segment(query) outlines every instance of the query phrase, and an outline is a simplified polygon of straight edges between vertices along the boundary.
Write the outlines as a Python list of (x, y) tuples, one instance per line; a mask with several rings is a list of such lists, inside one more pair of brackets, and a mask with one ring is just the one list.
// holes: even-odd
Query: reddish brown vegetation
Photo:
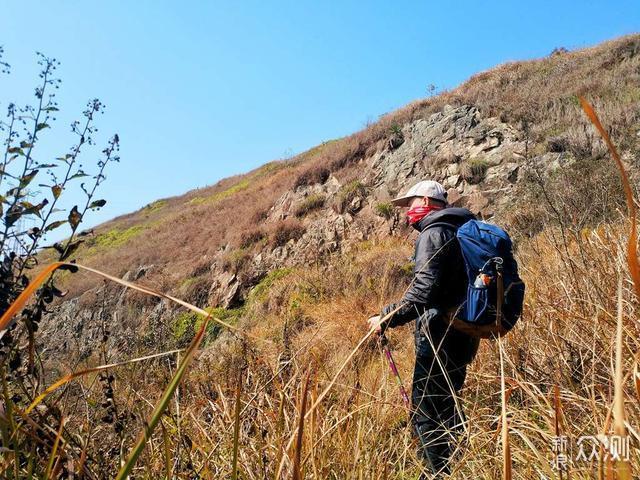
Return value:
[(271, 233), (270, 238), (270, 245), (274, 248), (283, 246), (291, 240), (297, 240), (304, 234), (305, 228), (299, 220), (285, 220), (276, 224)]
[(329, 177), (331, 173), (329, 169), (323, 166), (314, 166), (304, 171), (299, 175), (294, 184), (294, 188), (316, 184), (323, 184)]
[(242, 233), (240, 237), (240, 248), (247, 248), (251, 246), (265, 238), (266, 234), (262, 229), (256, 228), (258, 229), (253, 229)]

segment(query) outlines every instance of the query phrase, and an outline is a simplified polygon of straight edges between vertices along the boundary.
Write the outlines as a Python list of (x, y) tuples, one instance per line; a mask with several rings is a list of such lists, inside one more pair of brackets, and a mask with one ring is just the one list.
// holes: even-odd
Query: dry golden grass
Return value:
[[(158, 478), (167, 470), (165, 458), (170, 458), (173, 474), (180, 478), (215, 478), (231, 476), (234, 450), (233, 433), (238, 377), (243, 379), (237, 443), (239, 478), (272, 478), (282, 458), (284, 479), (293, 474), (297, 456), (304, 478), (416, 478), (420, 470), (406, 419), (406, 413), (380, 350), (373, 341), (360, 350), (327, 396), (304, 424), (298, 447), (285, 452), (287, 440), (300, 431), (300, 399), (306, 371), (311, 371), (308, 402), (312, 406), (365, 331), (364, 319), (386, 301), (398, 297), (402, 288), (396, 268), (410, 251), (410, 245), (393, 240), (364, 244), (348, 257), (339, 259), (328, 268), (300, 268), (275, 281), (266, 296), (249, 307), (243, 327), (253, 340), (226, 333), (199, 355), (192, 372), (167, 410), (163, 422), (166, 430), (153, 434), (134, 471), (137, 477)], [(636, 445), (640, 406), (634, 370), (637, 364), (638, 338), (637, 311), (640, 306), (625, 266), (625, 228), (622, 222), (585, 230), (565, 250), (558, 242), (558, 232), (550, 229), (520, 244), (518, 255), (529, 290), (523, 319), (504, 341), (505, 395), (513, 479), (558, 478), (550, 466), (552, 438), (560, 431), (575, 441), (580, 435), (613, 434), (614, 374), (619, 278), (622, 278), (622, 338), (623, 406), (631, 442)], [(469, 373), (462, 400), (468, 420), (467, 434), (461, 437), (452, 478), (501, 478), (502, 470), (500, 387), (501, 369), (497, 342), (485, 341)], [(136, 413), (135, 419), (129, 419), (123, 441), (130, 446), (173, 367), (159, 358), (142, 367), (137, 364), (113, 370), (119, 411)], [(65, 428), (82, 430), (90, 460), (86, 468), (98, 472), (116, 472), (118, 455), (106, 456), (116, 437), (99, 419), (101, 388), (87, 377), (56, 402), (62, 410), (82, 391), (82, 415), (71, 415)], [(409, 380), (413, 355), (411, 326), (391, 331), (391, 340), (402, 376)], [(606, 478), (607, 463), (575, 463), (570, 478)], [(639, 472), (640, 462), (634, 452), (629, 466)], [(71, 445), (65, 445), (68, 458), (79, 461)], [(568, 274), (567, 263), (572, 263), (575, 274)]]

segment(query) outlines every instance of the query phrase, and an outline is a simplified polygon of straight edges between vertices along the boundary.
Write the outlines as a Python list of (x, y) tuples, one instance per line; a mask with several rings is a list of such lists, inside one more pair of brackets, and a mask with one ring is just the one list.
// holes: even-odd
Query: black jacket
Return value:
[[(388, 320), (386, 327), (393, 327), (407, 323), (416, 318), (416, 351), (418, 355), (433, 355), (432, 343), (436, 346), (441, 345), (442, 350), (458, 364), (465, 364), (471, 361), (477, 350), (478, 340), (451, 328), (448, 324), (438, 317), (448, 310), (461, 304), (464, 300), (468, 281), (461, 252), (456, 236), (457, 227), (475, 218), (468, 209), (450, 207), (429, 214), (413, 226), (421, 232), (416, 240), (414, 259), (414, 279), (411, 285), (399, 303), (386, 306), (381, 312), (383, 316), (401, 305), (400, 309)], [(432, 337), (430, 342), (426, 335)]]

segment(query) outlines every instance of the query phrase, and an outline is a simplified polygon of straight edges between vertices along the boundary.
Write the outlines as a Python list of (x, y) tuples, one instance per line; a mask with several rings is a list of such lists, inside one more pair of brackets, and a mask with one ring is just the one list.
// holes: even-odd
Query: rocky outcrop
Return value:
[(398, 149), (381, 151), (367, 160), (369, 168), (367, 180), (373, 186), (375, 199), (385, 202), (420, 179), (433, 179), (442, 183), (449, 191), (451, 203), (468, 207), (475, 213), (485, 217), (491, 216), (495, 205), (500, 202), (500, 195), (496, 194), (507, 190), (517, 181), (519, 167), (524, 157), (525, 146), (517, 130), (496, 118), (482, 118), (477, 108), (470, 106), (453, 107), (447, 106), (442, 111), (403, 127), (404, 142)]
[[(399, 218), (396, 214), (380, 214), (391, 210), (385, 206), (389, 200), (420, 179), (435, 179), (448, 189), (450, 203), (468, 208), (481, 217), (489, 218), (499, 206), (511, 198), (510, 192), (521, 178), (524, 167), (525, 144), (519, 131), (496, 118), (484, 118), (475, 106), (466, 105), (457, 107), (448, 106), (427, 118), (417, 120), (394, 131), (390, 141), (380, 143), (380, 149), (357, 164), (358, 180), (341, 183), (338, 176), (330, 175), (325, 182), (301, 186), (282, 195), (269, 210), (263, 222), (266, 230), (284, 221), (299, 221), (304, 229), (303, 233), (274, 248), (268, 244), (249, 250), (248, 258), (242, 257), (242, 266), (229, 266), (225, 259), (235, 252), (229, 244), (212, 259), (206, 277), (205, 299), (209, 306), (234, 307), (241, 305), (254, 285), (272, 269), (319, 262), (328, 255), (347, 250), (354, 244), (374, 236), (387, 235), (394, 230)], [(172, 306), (163, 302), (131, 312), (125, 295), (121, 289), (112, 291), (101, 310), (82, 308), (77, 298), (57, 306), (56, 321), (45, 325), (46, 334), (60, 339), (60, 349), (78, 349), (82, 358), (94, 353), (106, 342), (111, 349), (124, 350), (132, 348), (133, 338), (159, 343), (163, 337), (171, 337), (170, 325), (176, 313)], [(547, 154), (531, 161), (543, 164), (545, 169), (553, 168), (554, 163), (570, 161), (565, 154)], [(126, 275), (130, 280), (141, 280), (154, 266), (144, 266), (133, 270)], [(104, 324), (119, 324), (118, 332), (105, 331)], [(99, 291), (84, 295), (105, 295)]]

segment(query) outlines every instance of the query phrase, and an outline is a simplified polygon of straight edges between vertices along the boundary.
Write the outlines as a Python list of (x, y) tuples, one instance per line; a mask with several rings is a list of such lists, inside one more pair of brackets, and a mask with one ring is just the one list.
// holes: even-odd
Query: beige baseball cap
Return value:
[(392, 200), (392, 204), (399, 207), (408, 206), (411, 198), (418, 197), (427, 197), (444, 202), (446, 203), (447, 193), (444, 187), (439, 182), (429, 180), (419, 182), (413, 186), (403, 195)]

